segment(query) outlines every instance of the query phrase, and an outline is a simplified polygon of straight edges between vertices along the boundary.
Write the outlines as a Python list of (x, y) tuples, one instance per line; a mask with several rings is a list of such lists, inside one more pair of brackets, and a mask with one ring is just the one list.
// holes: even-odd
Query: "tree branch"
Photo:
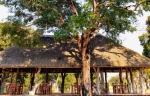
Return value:
[(72, 0), (67, 0), (69, 1), (69, 5), (72, 10), (74, 14), (78, 16), (78, 13), (74, 5)]

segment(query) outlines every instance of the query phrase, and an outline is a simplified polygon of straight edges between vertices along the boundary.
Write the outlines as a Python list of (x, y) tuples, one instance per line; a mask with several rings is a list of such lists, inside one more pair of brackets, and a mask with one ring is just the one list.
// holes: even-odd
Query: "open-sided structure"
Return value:
[[(4, 76), (2, 75), (5, 71), (9, 70), (17, 72), (38, 72), (35, 70), (40, 69), (41, 74), (42, 73), (47, 73), (45, 72), (52, 73), (81, 73), (81, 64), (80, 55), (79, 51), (77, 47), (77, 41), (71, 40), (69, 41), (71, 42), (62, 42), (64, 41), (57, 42), (51, 37), (42, 37), (43, 42), (47, 43), (46, 44), (43, 48), (33, 49), (20, 48), (17, 46), (13, 46), (4, 51), (0, 52), (0, 69), (2, 81), (1, 82), (3, 82)], [(132, 71), (134, 70), (138, 70), (142, 74), (141, 70), (144, 68), (149, 68), (150, 66), (150, 59), (135, 52), (116, 43), (115, 42), (100, 35), (97, 35), (95, 39), (94, 38), (90, 44), (91, 64), (91, 73), (92, 73), (96, 72), (97, 74), (101, 73), (105, 73), (104, 77), (103, 76), (103, 74), (101, 77), (103, 85), (101, 86), (104, 86), (99, 89), (99, 84), (97, 82), (97, 87), (100, 91), (101, 88), (100, 94), (101, 93), (108, 92), (107, 80), (105, 79), (104, 78), (107, 78), (107, 72), (119, 72), (120, 80), (121, 83), (123, 83), (122, 78), (122, 72), (130, 73), (132, 87), (134, 87), (134, 85), (132, 75)], [(129, 84), (128, 76), (125, 76), (128, 78), (126, 78)], [(135, 92), (134, 88), (133, 88), (132, 88), (134, 93)], [(130, 92), (130, 90), (127, 91)], [(2, 87), (2, 83), (1, 84)]]

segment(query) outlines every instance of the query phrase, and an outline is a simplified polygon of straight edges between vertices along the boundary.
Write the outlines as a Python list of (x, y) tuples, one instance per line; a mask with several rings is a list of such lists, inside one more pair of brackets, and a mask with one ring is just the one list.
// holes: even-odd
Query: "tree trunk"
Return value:
[(90, 71), (90, 55), (87, 51), (85, 47), (83, 47), (82, 52), (82, 86), (81, 84), (82, 88), (82, 96), (92, 96), (91, 91), (91, 86)]
[(62, 79), (61, 89), (61, 93), (64, 93), (64, 89), (65, 77), (68, 75), (65, 73), (61, 73)]
[(29, 91), (29, 95), (35, 95), (36, 91), (37, 87), (38, 88), (41, 83), (40, 81), (39, 83), (39, 75), (41, 71), (41, 69), (40, 67), (37, 71), (36, 75), (35, 76), (35, 82), (34, 86), (30, 92)]

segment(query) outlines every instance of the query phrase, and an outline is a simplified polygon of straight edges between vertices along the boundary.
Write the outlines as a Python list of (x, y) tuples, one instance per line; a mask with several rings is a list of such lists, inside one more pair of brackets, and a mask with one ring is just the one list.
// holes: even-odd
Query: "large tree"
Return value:
[[(38, 29), (42, 30), (46, 29), (53, 30), (54, 34), (54, 38), (57, 40), (68, 40), (73, 39), (78, 42), (78, 50), (80, 54), (79, 59), (81, 60), (82, 64), (82, 95), (85, 96), (91, 96), (91, 90), (90, 69), (90, 63), (91, 57), (89, 48), (90, 46), (90, 41), (94, 38), (97, 33), (105, 33), (108, 38), (118, 41), (118, 37), (120, 33), (124, 33), (126, 31), (134, 31), (135, 29), (132, 25), (136, 20), (136, 15), (141, 14), (142, 14), (143, 9), (145, 10), (149, 10), (150, 8), (149, 3), (148, 5), (146, 0), (85, 0), (81, 5), (79, 0), (2, 0), (4, 4), (11, 8), (11, 10), (10, 11), (15, 13), (14, 17), (10, 18), (11, 22), (19, 20), (21, 25), (21, 30), (28, 26), (33, 25), (35, 25)], [(11, 31), (9, 30), (4, 30), (5, 28), (2, 29), (3, 33), (8, 33)], [(24, 38), (20, 38), (18, 39), (22, 39)], [(140, 6), (143, 5), (143, 7)], [(33, 35), (32, 38), (34, 38)]]
[[(143, 47), (143, 55), (144, 55), (149, 58), (150, 58), (150, 17), (149, 15), (146, 21), (147, 28), (146, 29), (147, 32), (143, 34), (140, 36), (139, 35), (139, 39), (141, 43), (141, 44)], [(146, 75), (145, 82), (146, 80), (147, 86), (148, 88), (148, 83), (150, 79), (150, 69), (145, 69), (144, 72)]]
[(143, 34), (139, 37), (141, 44), (143, 47), (143, 55), (148, 56), (146, 57), (150, 58), (150, 16), (148, 16), (148, 18), (146, 22), (147, 28), (146, 27), (147, 32)]

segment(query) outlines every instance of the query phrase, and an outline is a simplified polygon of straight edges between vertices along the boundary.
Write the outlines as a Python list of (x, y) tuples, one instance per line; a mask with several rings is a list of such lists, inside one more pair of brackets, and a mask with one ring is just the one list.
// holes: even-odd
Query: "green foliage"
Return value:
[(7, 48), (7, 47), (11, 45), (11, 42), (9, 38), (9, 35), (7, 35), (3, 36), (2, 34), (2, 30), (1, 29), (3, 25), (2, 24), (1, 22), (0, 24), (0, 51)]
[(147, 33), (145, 33), (140, 36), (139, 35), (139, 39), (141, 43), (141, 45), (142, 45), (144, 49), (143, 50), (143, 55), (144, 55), (150, 58), (150, 16), (149, 16), (146, 22), (147, 27), (146, 31), (147, 29)]
[(67, 41), (67, 39), (69, 36), (68, 32), (64, 29), (60, 29), (56, 31), (54, 35), (55, 40), (58, 41), (62, 40), (63, 41)]
[(7, 48), (9, 46), (13, 45), (17, 45), (21, 47), (34, 48), (36, 48), (42, 46), (42, 41), (41, 43), (40, 37), (41, 33), (37, 31), (27, 27), (22, 27), (22, 25), (20, 21), (15, 21), (11, 23), (9, 22), (1, 23), (0, 30), (1, 37), (0, 40), (1, 38), (0, 46), (3, 48)]
[[(53, 81), (55, 81), (57, 79), (58, 75), (57, 73), (50, 73), (52, 74), (48, 74), (48, 82)], [(42, 74), (40, 74), (40, 78), (41, 76), (40, 80), (43, 82), (46, 82), (46, 73)]]
[(108, 82), (110, 84), (116, 84), (120, 83), (119, 78), (119, 76), (113, 76), (113, 78), (112, 76)]
[[(146, 22), (147, 28), (146, 27), (147, 33), (145, 33), (140, 36), (139, 35), (139, 39), (141, 43), (141, 44), (143, 47), (143, 55), (144, 55), (149, 58), (150, 58), (150, 16), (148, 16), (148, 18)], [(150, 80), (150, 69), (145, 69), (144, 72), (146, 75), (146, 82), (150, 82), (147, 80)]]
[[(65, 85), (64, 83), (65, 87), (64, 85), (64, 91), (67, 92), (69, 91), (70, 86), (74, 84), (76, 81), (75, 77), (73, 73), (68, 73), (68, 74), (65, 79)], [(62, 83), (61, 79), (62, 81), (61, 77), (62, 76), (60, 76), (58, 84), (60, 89), (61, 85), (61, 81)]]
[[(149, 6), (145, 0), (140, 1), (138, 0), (116, 0), (114, 1), (110, 0), (100, 1), (96, 1), (96, 3), (101, 5), (95, 7), (98, 9), (92, 9), (94, 8), (93, 3), (92, 1), (88, 0), (82, 5), (77, 1), (73, 0), (73, 3), (75, 7), (75, 9), (73, 9), (73, 8), (70, 2), (65, 0), (59, 1), (61, 0), (44, 1), (40, 0), (34, 1), (36, 0), (14, 0), (12, 3), (11, 0), (7, 0), (4, 4), (11, 8), (14, 7), (11, 11), (15, 13), (14, 19), (18, 21), (19, 20), (22, 22), (12, 22), (16, 24), (18, 28), (16, 28), (12, 29), (11, 27), (12, 34), (7, 32), (7, 35), (11, 35), (15, 33), (16, 30), (17, 36), (13, 35), (15, 37), (10, 41), (14, 41), (10, 43), (15, 43), (24, 47), (27, 46), (34, 47), (38, 47), (38, 43), (39, 43), (38, 38), (39, 34), (36, 31), (32, 31), (32, 35), (34, 34), (35, 40), (31, 35), (31, 38), (23, 39), (21, 39), (21, 35), (23, 37), (27, 37), (26, 34), (30, 30), (21, 28), (22, 26), (27, 24), (31, 22), (39, 28), (45, 29), (46, 25), (49, 28), (54, 27), (58, 28), (57, 29), (54, 33), (55, 40), (63, 40), (65, 41), (69, 39), (67, 37), (75, 39), (78, 34), (87, 34), (89, 33), (89, 29), (101, 29), (105, 30), (106, 34), (112, 39), (117, 40), (117, 35), (118, 37), (120, 33), (124, 33), (126, 31), (130, 31), (132, 32), (136, 30), (136, 28), (132, 26), (132, 23), (136, 22), (136, 15), (138, 14), (142, 14), (142, 13), (143, 9), (149, 10)], [(138, 7), (138, 4), (144, 5), (142, 10), (141, 6), (138, 10), (138, 12), (128, 9), (130, 4), (130, 3), (134, 3)], [(78, 10), (77, 11), (79, 15), (75, 14), (73, 10)], [(98, 30), (97, 32), (93, 31), (92, 34), (97, 34)], [(19, 26), (21, 31), (23, 32), (18, 32), (18, 31)], [(20, 40), (17, 42), (16, 38)], [(4, 26), (8, 27), (8, 24)], [(21, 42), (25, 42), (26, 43), (21, 43)], [(20, 33), (20, 37), (18, 36)], [(7, 46), (5, 45), (3, 44), (3, 46)], [(25, 46), (22, 45), (24, 44)]]

